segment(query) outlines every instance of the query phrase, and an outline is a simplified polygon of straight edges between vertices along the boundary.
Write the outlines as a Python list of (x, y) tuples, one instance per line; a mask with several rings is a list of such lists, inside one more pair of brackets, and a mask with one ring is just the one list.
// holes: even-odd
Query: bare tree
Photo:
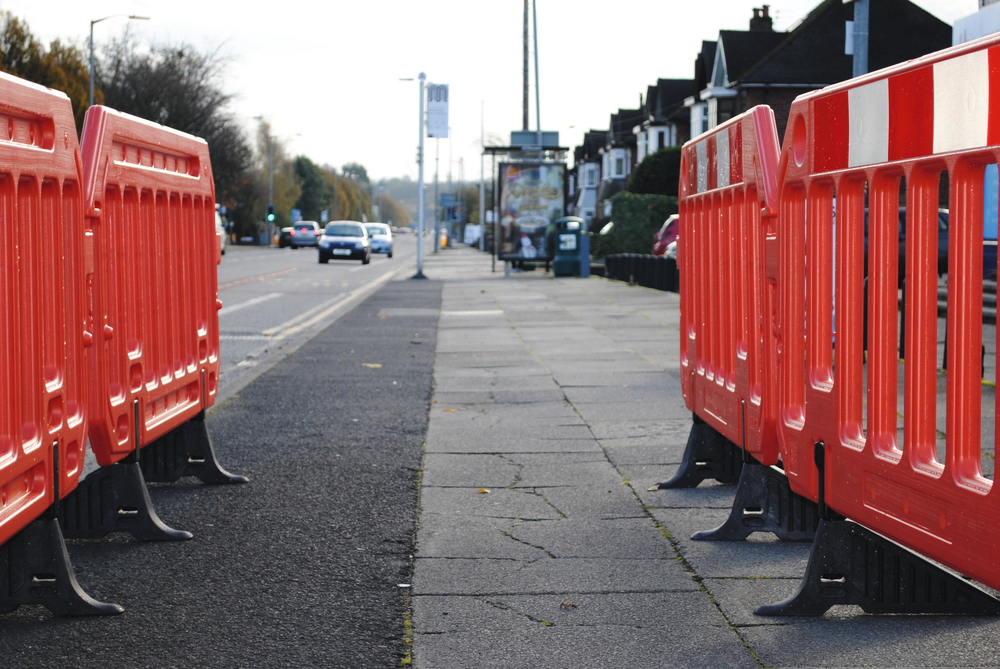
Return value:
[(221, 80), (227, 60), (218, 49), (204, 53), (186, 44), (142, 48), (126, 30), (121, 39), (111, 42), (96, 68), (95, 83), (103, 91), (105, 105), (205, 139), (209, 146), (215, 180), (217, 200), (231, 207), (240, 208), (237, 197), (246, 192), (246, 181), (251, 178), (253, 155), (249, 140), (227, 109), (234, 97), (223, 90)]

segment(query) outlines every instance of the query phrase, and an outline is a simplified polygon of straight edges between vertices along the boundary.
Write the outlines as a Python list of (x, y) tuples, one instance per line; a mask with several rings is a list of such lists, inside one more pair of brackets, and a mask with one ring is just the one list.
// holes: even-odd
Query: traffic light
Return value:
[(270, 204), (267, 207), (267, 214), (266, 218), (268, 222), (273, 222), (275, 219), (275, 209), (274, 205)]

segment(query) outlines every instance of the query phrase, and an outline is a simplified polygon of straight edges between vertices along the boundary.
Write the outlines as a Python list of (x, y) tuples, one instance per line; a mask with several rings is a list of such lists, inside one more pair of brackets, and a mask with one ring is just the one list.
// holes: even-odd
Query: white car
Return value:
[(220, 253), (225, 256), (226, 250), (228, 233), (227, 233), (220, 214), (218, 210), (215, 211), (215, 225), (216, 233), (219, 237), (220, 243)]
[(393, 236), (391, 228), (387, 224), (379, 223), (367, 223), (365, 226), (371, 241), (371, 253), (385, 253), (390, 259), (393, 254)]

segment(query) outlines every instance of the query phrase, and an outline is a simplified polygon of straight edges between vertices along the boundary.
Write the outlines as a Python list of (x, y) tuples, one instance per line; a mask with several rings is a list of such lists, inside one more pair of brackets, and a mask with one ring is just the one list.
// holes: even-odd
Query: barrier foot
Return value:
[(786, 541), (812, 541), (815, 537), (819, 519), (818, 504), (793, 492), (784, 473), (754, 461), (743, 465), (731, 513), (726, 521), (714, 530), (698, 532), (691, 536), (692, 540), (721, 541), (742, 541), (755, 532), (769, 532)]
[(231, 474), (224, 470), (216, 458), (206, 426), (204, 412), (198, 415), (140, 450), (139, 460), (143, 475), (148, 482), (167, 483), (174, 482), (185, 476), (193, 476), (208, 484), (247, 483), (248, 477)]
[(58, 521), (54, 518), (36, 520), (0, 547), (0, 614), (10, 612), (24, 604), (38, 604), (44, 606), (55, 615), (72, 616), (121, 614), (125, 609), (117, 604), (99, 602), (84, 592), (76, 579)]
[(680, 467), (674, 476), (667, 481), (656, 483), (647, 490), (652, 491), (670, 488), (696, 488), (703, 480), (714, 479), (723, 484), (735, 484), (739, 479), (743, 463), (741, 449), (729, 441), (713, 428), (695, 415)]
[(834, 605), (857, 605), (870, 614), (937, 614), (1000, 615), (1000, 601), (973, 583), (927, 560), (921, 556), (851, 521), (836, 519), (821, 520), (805, 574), (797, 592), (790, 598), (777, 604), (759, 607), (754, 613), (765, 616), (820, 616)]
[(191, 539), (193, 535), (189, 532), (169, 528), (158, 517), (152, 505), (138, 462), (121, 462), (98, 469), (82, 480), (74, 491), (64, 498), (59, 509), (59, 517), (65, 538), (93, 539), (101, 538), (113, 532), (127, 532), (138, 540), (149, 541), (182, 540)]

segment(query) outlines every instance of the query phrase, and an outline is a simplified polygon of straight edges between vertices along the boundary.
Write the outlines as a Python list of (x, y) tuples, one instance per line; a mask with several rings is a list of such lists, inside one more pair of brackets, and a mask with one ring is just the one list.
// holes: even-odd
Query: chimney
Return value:
[(750, 21), (750, 31), (758, 32), (768, 32), (773, 31), (772, 23), (772, 19), (769, 15), (769, 5), (763, 5), (762, 8), (753, 8), (753, 17)]

